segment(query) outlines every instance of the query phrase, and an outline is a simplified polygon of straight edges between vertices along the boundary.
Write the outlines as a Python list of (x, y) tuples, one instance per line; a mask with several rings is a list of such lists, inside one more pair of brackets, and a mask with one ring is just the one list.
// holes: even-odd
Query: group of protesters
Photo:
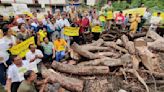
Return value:
[[(39, 91), (34, 87), (34, 80), (36, 85), (43, 85), (39, 92), (43, 92), (43, 91), (48, 79), (43, 79), (39, 84), (36, 80), (37, 75), (40, 75), (40, 64), (43, 63), (61, 62), (65, 58), (66, 52), (70, 52), (70, 46), (75, 42), (79, 44), (86, 44), (87, 40), (84, 34), (90, 32), (93, 34), (93, 40), (98, 40), (101, 32), (106, 31), (116, 30), (117, 31), (127, 31), (133, 33), (142, 32), (142, 29), (145, 23), (150, 24), (149, 30), (156, 31), (163, 25), (161, 22), (162, 20), (160, 16), (160, 12), (158, 12), (156, 17), (152, 16), (151, 12), (147, 9), (144, 15), (135, 14), (125, 14), (121, 11), (112, 19), (107, 19), (106, 10), (104, 9), (100, 12), (95, 8), (89, 10), (85, 10), (81, 11), (76, 9), (75, 7), (71, 7), (70, 11), (60, 11), (58, 8), (53, 15), (49, 10), (42, 18), (38, 18), (39, 12), (33, 12), (32, 17), (25, 14), (21, 14), (15, 17), (11, 17), (9, 21), (3, 21), (3, 16), (0, 16), (0, 42), (4, 42), (6, 45), (0, 52), (9, 56), (5, 62), (0, 62), (0, 85), (5, 88), (7, 92), (35, 92)], [(29, 50), (23, 58), (18, 55), (14, 55), (8, 50), (11, 48), (30, 38), (30, 37), (34, 37), (35, 41), (36, 42), (29, 45)], [(79, 36), (68, 36), (63, 33), (65, 27), (79, 27)], [(92, 27), (97, 26), (102, 27), (100, 32), (92, 32)], [(163, 32), (159, 34), (163, 37)]]

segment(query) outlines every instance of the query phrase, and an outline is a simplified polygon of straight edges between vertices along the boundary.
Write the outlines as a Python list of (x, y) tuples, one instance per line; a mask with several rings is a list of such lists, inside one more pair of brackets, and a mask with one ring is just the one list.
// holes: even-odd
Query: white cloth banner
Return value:
[[(38, 0), (38, 3), (41, 4), (50, 4), (50, 0)], [(55, 0), (55, 1), (56, 1), (57, 0)]]
[(14, 3), (14, 0), (1, 0), (1, 3)]
[(16, 3), (12, 4), (13, 8), (14, 8), (14, 12), (18, 15), (20, 14), (24, 14), (26, 12), (30, 12), (30, 10), (27, 6), (27, 4), (14, 4)]
[(16, 0), (16, 3), (29, 4), (33, 4), (33, 0)]
[(51, 0), (51, 4), (66, 4), (66, 0)]
[(87, 0), (87, 5), (94, 6), (96, 1), (97, 0)]

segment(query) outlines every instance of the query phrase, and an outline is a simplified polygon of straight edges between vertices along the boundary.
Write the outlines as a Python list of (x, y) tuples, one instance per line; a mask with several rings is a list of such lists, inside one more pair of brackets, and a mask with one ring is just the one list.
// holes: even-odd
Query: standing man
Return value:
[(13, 56), (12, 58), (13, 64), (10, 66), (9, 66), (7, 74), (8, 75), (7, 78), (6, 89), (7, 87), (7, 92), (17, 92), (17, 90), (22, 80), (23, 82), (24, 79), (23, 74), (29, 69), (28, 65), (29, 67), (29, 61), (23, 60), (22, 59), (22, 58), (16, 55), (17, 56)]
[(156, 30), (162, 19), (160, 16), (162, 14), (159, 12), (158, 11), (157, 16), (152, 16), (150, 22), (151, 26), (150, 26), (149, 30), (156, 31)]
[(116, 26), (119, 27), (117, 28), (121, 30), (125, 20), (125, 18), (122, 11), (120, 11), (118, 15), (117, 13), (115, 20), (116, 22)]
[(68, 48), (66, 41), (65, 40), (60, 38), (59, 36), (58, 39), (54, 41), (54, 44), (56, 52), (56, 60), (58, 63), (61, 59), (62, 60), (65, 55), (65, 51), (67, 46)]
[(62, 14), (62, 18), (58, 21), (60, 26), (61, 32), (61, 38), (65, 39), (67, 42), (68, 46), (70, 46), (70, 37), (65, 35), (64, 34), (64, 27), (70, 27), (70, 24), (67, 18), (67, 16), (66, 12), (63, 12)]

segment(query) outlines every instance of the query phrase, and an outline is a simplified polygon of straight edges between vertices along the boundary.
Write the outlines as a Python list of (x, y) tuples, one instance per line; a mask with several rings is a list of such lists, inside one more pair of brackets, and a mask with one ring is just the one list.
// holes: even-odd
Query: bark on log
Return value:
[(122, 41), (124, 46), (125, 46), (125, 47), (129, 52), (129, 53), (134, 55), (135, 54), (135, 50), (134, 43), (130, 41), (129, 40), (127, 36), (125, 35), (124, 34), (121, 38)]
[(145, 46), (141, 47), (136, 47), (137, 51), (137, 53), (138, 53), (140, 58), (141, 58), (143, 64), (146, 68), (152, 72), (157, 71), (161, 71), (159, 64), (159, 61), (156, 55), (149, 51), (147, 47)]
[(89, 59), (96, 59), (101, 58), (101, 57), (94, 54), (86, 50), (81, 48), (78, 44), (74, 43), (71, 47), (72, 49), (80, 55)]
[(78, 64), (78, 66), (95, 66), (100, 65), (113, 67), (114, 66), (120, 66), (126, 63), (124, 62), (123, 62), (119, 59), (105, 58), (101, 58), (103, 59), (98, 59), (84, 62)]
[(145, 37), (147, 33), (148, 32), (142, 32), (142, 33), (130, 34), (129, 35), (131, 39), (135, 39), (141, 37)]
[(109, 68), (105, 66), (82, 66), (72, 65), (64, 64), (57, 62), (53, 62), (52, 64), (52, 68), (58, 71), (65, 73), (79, 75), (95, 75), (108, 74), (109, 72)]
[(156, 32), (149, 30), (147, 33), (146, 37), (149, 38), (149, 37), (155, 41), (156, 40), (164, 40), (161, 36), (156, 33)]
[(49, 80), (52, 84), (52, 81), (54, 83), (58, 82), (56, 83), (60, 83), (61, 86), (66, 89), (75, 92), (73, 91), (78, 92), (82, 92), (83, 88), (83, 86), (84, 82), (81, 80), (74, 78), (66, 77), (66, 76), (54, 71), (55, 70), (49, 69), (44, 68), (46, 67), (42, 67), (42, 74), (44, 78), (49, 78)]
[(75, 60), (80, 60), (81, 59), (80, 55), (71, 49), (70, 52), (70, 57)]
[(116, 44), (120, 46), (123, 46), (123, 41), (122, 43), (121, 39), (117, 39)]
[(83, 45), (85, 46), (80, 46), (82, 50), (83, 49), (89, 51), (108, 51), (110, 49), (107, 47), (103, 47), (93, 46), (85, 45), (87, 46)]
[(117, 58), (121, 55), (119, 53), (107, 52), (97, 52), (99, 53), (94, 53), (97, 55), (109, 57), (116, 58)]
[(164, 52), (164, 40), (157, 40), (154, 42), (149, 42), (148, 44), (148, 48), (156, 51), (163, 52)]
[(133, 69), (138, 70), (139, 69), (139, 65), (140, 61), (137, 59), (136, 55), (132, 55), (131, 57), (132, 59)]
[(117, 43), (114, 42), (105, 42), (104, 45), (105, 46), (111, 47), (124, 53), (128, 53), (129, 52), (125, 49), (115, 44)]
[(95, 46), (101, 46), (104, 42), (104, 40), (102, 39), (100, 39), (88, 45)]

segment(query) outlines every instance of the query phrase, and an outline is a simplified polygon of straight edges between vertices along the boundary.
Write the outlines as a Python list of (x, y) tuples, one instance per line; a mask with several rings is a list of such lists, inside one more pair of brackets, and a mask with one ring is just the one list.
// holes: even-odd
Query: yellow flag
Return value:
[(16, 45), (9, 49), (13, 56), (14, 55), (19, 55), (21, 57), (25, 57), (26, 54), (29, 50), (29, 45), (31, 44), (35, 44), (34, 37), (32, 37), (24, 41), (17, 45)]
[[(164, 19), (164, 12), (161, 12), (160, 18), (161, 17), (163, 21)], [(157, 12), (155, 12), (154, 11), (153, 16), (157, 16)]]
[(47, 32), (46, 32), (43, 30), (39, 30), (40, 40), (42, 42), (43, 42), (43, 38), (47, 36)]
[(102, 28), (99, 26), (96, 26), (92, 27), (92, 32), (97, 32), (98, 33), (102, 32)]
[(109, 19), (113, 19), (113, 12), (112, 11), (108, 11), (107, 13), (107, 17), (108, 21)]
[(65, 27), (64, 30), (64, 34), (68, 36), (79, 36), (79, 27)]

